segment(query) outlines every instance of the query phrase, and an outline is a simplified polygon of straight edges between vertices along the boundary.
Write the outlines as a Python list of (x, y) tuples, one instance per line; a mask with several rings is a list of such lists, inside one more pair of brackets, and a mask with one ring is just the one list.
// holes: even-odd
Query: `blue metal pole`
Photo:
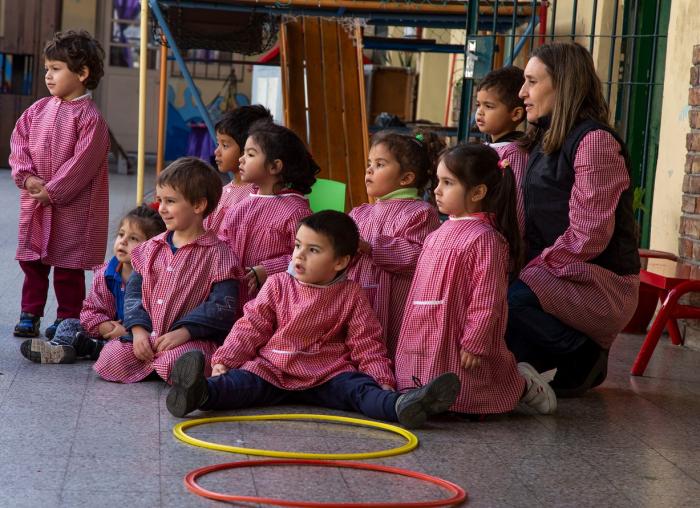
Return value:
[(525, 32), (522, 35), (520, 39), (514, 49), (509, 56), (507, 61), (506, 66), (510, 66), (517, 57), (524, 46), (528, 38), (532, 35), (535, 24), (534, 19), (530, 20)]
[(161, 10), (157, 0), (147, 0), (167, 40), (169, 46), (188, 87), (192, 93), (198, 110), (199, 111), (211, 137), (212, 143), (216, 140), (216, 134), (213, 123), (209, 115), (209, 113), (201, 98), (199, 91), (196, 87), (194, 82), (169, 27)]

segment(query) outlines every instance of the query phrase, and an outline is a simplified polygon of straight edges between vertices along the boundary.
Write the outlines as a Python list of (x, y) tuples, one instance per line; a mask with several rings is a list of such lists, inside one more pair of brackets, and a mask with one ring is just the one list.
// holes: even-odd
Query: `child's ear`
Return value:
[(197, 214), (203, 214), (206, 209), (208, 204), (208, 200), (205, 198), (203, 198), (199, 200), (193, 205), (194, 212)]
[(335, 261), (334, 269), (337, 273), (345, 269), (349, 264), (351, 259), (351, 255), (344, 255), (346, 256), (341, 256), (336, 258)]
[(399, 182), (400, 184), (401, 185), (406, 187), (411, 185), (415, 182), (416, 176), (414, 172), (409, 171), (402, 174)]
[(77, 73), (80, 83), (84, 83), (89, 76), (90, 72), (88, 67), (87, 66), (83, 66), (81, 70)]
[(484, 199), (488, 191), (488, 187), (484, 184), (480, 184), (474, 187), (473, 187), (470, 193), (470, 200), (475, 203), (480, 201)]
[(510, 114), (511, 118), (511, 120), (515, 123), (520, 123), (524, 120), (525, 116), (525, 109), (522, 107), (514, 107)]
[(269, 169), (270, 173), (273, 175), (278, 175), (282, 172), (283, 166), (283, 162), (279, 159), (275, 159), (271, 165)]

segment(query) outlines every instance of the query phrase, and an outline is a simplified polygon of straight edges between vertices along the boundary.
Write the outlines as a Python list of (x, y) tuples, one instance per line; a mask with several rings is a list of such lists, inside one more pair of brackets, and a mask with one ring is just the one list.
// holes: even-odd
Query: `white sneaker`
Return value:
[(544, 379), (535, 369), (532, 365), (521, 361), (517, 366), (520, 373), (526, 380), (526, 390), (520, 401), (523, 404), (541, 414), (547, 415), (552, 414), (557, 410), (557, 401), (555, 393), (548, 383)]

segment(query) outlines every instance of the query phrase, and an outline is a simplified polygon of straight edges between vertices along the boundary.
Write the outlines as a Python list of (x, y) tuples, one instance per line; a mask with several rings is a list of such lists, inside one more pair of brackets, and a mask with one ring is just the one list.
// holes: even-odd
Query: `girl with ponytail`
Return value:
[(515, 177), (507, 161), (500, 161), (496, 151), (485, 145), (461, 144), (444, 152), (437, 169), (438, 184), (435, 193), (437, 208), (450, 219), (425, 239), (407, 301), (398, 343), (395, 365), (398, 389), (405, 390), (445, 372), (455, 372), (461, 380), (461, 390), (451, 410), (458, 413), (480, 416), (511, 411), (520, 402), (542, 415), (556, 411), (556, 396), (545, 380), (527, 363), (518, 364), (504, 341), (507, 316), (507, 295), (509, 274), (520, 270), (522, 251), (517, 219)]

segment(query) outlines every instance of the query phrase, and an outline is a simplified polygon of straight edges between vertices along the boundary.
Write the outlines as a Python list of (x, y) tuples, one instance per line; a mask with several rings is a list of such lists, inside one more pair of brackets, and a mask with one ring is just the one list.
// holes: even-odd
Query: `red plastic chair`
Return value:
[(700, 292), (700, 272), (697, 267), (676, 261), (676, 256), (668, 253), (645, 251), (646, 256), (640, 250), (640, 257), (648, 258), (648, 265), (640, 271), (640, 283), (656, 288), (662, 305), (632, 366), (631, 375), (636, 376), (642, 376), (645, 370), (665, 327), (668, 331), (671, 341), (675, 345), (682, 345), (683, 341), (676, 319), (700, 319), (700, 308), (678, 303), (680, 298), (689, 292)]

